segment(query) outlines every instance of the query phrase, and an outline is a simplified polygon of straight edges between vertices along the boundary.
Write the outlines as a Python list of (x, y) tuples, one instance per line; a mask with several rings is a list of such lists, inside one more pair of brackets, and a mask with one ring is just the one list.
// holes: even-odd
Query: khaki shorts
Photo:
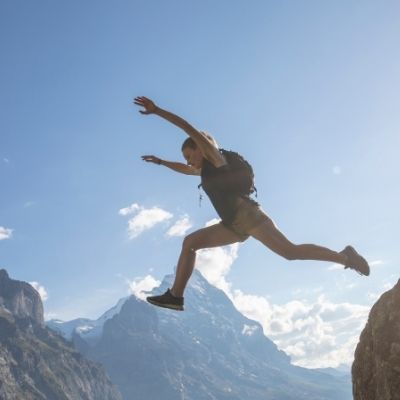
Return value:
[(240, 241), (245, 241), (250, 235), (247, 233), (265, 221), (270, 220), (270, 219), (257, 202), (251, 199), (243, 199), (241, 198), (238, 205), (238, 209), (232, 223), (228, 224), (221, 222), (225, 227), (229, 229), (235, 233), (240, 237)]

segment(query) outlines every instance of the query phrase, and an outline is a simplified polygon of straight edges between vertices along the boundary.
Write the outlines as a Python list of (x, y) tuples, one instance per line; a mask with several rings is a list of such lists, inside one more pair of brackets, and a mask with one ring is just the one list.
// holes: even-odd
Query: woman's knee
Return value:
[(200, 249), (199, 244), (199, 243), (195, 236), (196, 235), (190, 234), (189, 235), (185, 237), (183, 241), (182, 246), (183, 251), (191, 252), (195, 252)]

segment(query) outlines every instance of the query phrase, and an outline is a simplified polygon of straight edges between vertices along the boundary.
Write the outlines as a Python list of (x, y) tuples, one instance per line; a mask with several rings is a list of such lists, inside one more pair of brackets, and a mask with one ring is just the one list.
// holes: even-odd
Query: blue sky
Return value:
[[(400, 57), (398, 50), (400, 4), (395, 1), (302, 1), (132, 1), (8, 2), (0, 3), (0, 46), (2, 57), (0, 68), (0, 267), (6, 268), (14, 278), (37, 283), (47, 293), (46, 315), (66, 319), (79, 316), (96, 317), (147, 276), (159, 280), (174, 268), (185, 228), (168, 235), (167, 230), (186, 217), (192, 232), (217, 216), (207, 200), (198, 206), (198, 178), (178, 175), (164, 168), (142, 162), (141, 154), (153, 154), (168, 160), (181, 160), (180, 146), (186, 134), (154, 116), (141, 116), (132, 104), (132, 97), (145, 94), (161, 106), (180, 115), (197, 127), (213, 134), (222, 147), (241, 152), (255, 168), (259, 202), (280, 228), (294, 243), (317, 243), (338, 250), (351, 243), (373, 264), (371, 277), (365, 278), (322, 262), (287, 262), (252, 240), (236, 248), (205, 254), (224, 265), (211, 280), (225, 289), (240, 308), (264, 323), (265, 330), (302, 365), (326, 365), (348, 360), (350, 348), (373, 302), (399, 278), (400, 254), (398, 244), (400, 189), (399, 129)], [(337, 337), (317, 337), (301, 355), (299, 335), (312, 334), (301, 328), (309, 318), (328, 332), (332, 327), (322, 310), (344, 312), (346, 320), (359, 318), (359, 324), (339, 332), (346, 340), (347, 355), (333, 353)], [(133, 239), (128, 224), (136, 215), (135, 229), (142, 228)], [(125, 216), (120, 211), (136, 203), (134, 213)], [(278, 319), (287, 320), (286, 328), (276, 326)], [(262, 314), (268, 307), (275, 320)], [(300, 313), (304, 317), (296, 326), (295, 315)]]

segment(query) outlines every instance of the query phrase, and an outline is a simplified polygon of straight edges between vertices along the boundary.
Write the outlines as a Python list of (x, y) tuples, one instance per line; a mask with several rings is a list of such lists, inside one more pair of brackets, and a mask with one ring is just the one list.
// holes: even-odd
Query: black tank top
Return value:
[(227, 164), (220, 167), (216, 167), (209, 161), (204, 157), (201, 172), (201, 186), (210, 199), (210, 200), (221, 219), (223, 223), (230, 224), (233, 222), (237, 209), (240, 198), (245, 198), (250, 199), (249, 196), (238, 193), (235, 189), (234, 180), (232, 182), (232, 174), (229, 170), (229, 165)]

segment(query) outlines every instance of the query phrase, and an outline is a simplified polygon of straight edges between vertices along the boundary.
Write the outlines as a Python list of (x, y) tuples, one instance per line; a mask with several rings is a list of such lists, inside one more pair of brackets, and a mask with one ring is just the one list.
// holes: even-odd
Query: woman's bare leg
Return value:
[(240, 241), (240, 237), (220, 223), (199, 230), (192, 233), (185, 238), (182, 245), (182, 250), (178, 262), (174, 284), (171, 289), (172, 294), (177, 297), (182, 297), (186, 286), (194, 268), (196, 256), (196, 251), (200, 249), (207, 248), (218, 247), (235, 243)]
[(284, 234), (280, 232), (271, 219), (268, 219), (248, 233), (253, 237), (265, 245), (270, 249), (279, 255), (289, 260), (315, 260), (328, 261), (344, 265), (347, 263), (347, 256), (342, 253), (334, 251), (328, 248), (312, 244), (295, 244), (286, 238)]

